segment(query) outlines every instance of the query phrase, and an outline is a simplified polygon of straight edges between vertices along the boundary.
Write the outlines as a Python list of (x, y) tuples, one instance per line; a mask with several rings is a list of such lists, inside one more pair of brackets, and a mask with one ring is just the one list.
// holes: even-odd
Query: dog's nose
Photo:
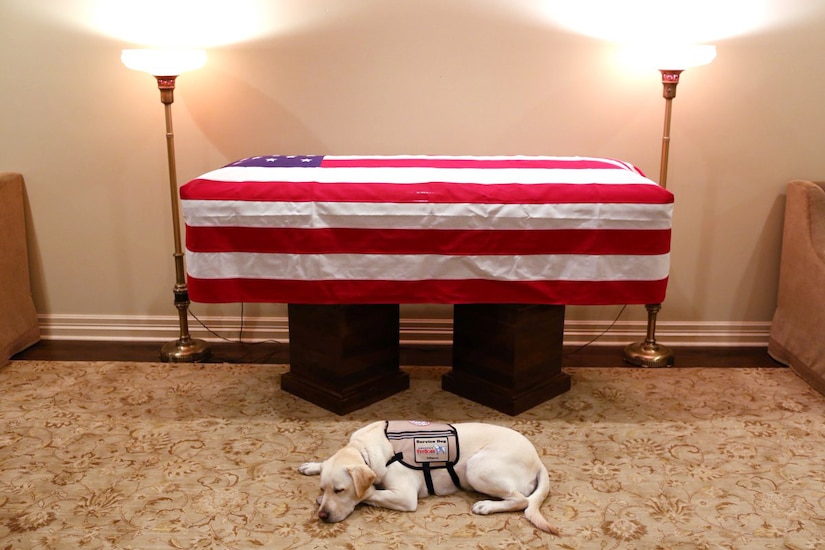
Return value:
[(329, 513), (325, 510), (322, 509), (318, 511), (318, 517), (323, 521), (328, 521), (329, 517)]

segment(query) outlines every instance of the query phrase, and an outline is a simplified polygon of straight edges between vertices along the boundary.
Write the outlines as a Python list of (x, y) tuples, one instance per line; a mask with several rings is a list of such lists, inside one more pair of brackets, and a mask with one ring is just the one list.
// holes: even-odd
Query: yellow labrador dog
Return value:
[(452, 493), (459, 489), (476, 491), (501, 500), (480, 500), (473, 505), (472, 512), (484, 515), (499, 512), (524, 511), (526, 518), (539, 529), (556, 535), (560, 532), (547, 522), (539, 509), (550, 491), (549, 475), (532, 443), (520, 433), (505, 427), (480, 423), (438, 424), (417, 421), (377, 421), (353, 432), (348, 444), (324, 462), (307, 462), (298, 467), (301, 474), (319, 475), (322, 494), (319, 498), (318, 518), (326, 522), (338, 522), (348, 517), (359, 503), (403, 511), (416, 511), (419, 498), (429, 494), (442, 495)]

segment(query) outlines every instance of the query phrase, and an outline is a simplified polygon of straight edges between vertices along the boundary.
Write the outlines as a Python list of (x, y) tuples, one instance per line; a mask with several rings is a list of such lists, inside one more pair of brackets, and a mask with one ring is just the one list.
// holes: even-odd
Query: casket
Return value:
[(190, 298), (196, 302), (268, 302), (328, 304), (429, 303), (508, 303), (584, 305), (661, 303), (664, 299), (668, 277), (673, 196), (628, 163), (610, 159), (580, 157), (334, 156), (263, 156), (243, 159), (192, 180), (181, 187), (181, 204), (186, 227), (186, 258)]

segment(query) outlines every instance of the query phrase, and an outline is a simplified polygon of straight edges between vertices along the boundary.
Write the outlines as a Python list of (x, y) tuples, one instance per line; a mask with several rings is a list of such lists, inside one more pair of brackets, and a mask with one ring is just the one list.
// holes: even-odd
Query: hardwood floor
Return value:
[[(162, 343), (152, 342), (120, 342), (44, 340), (11, 358), (15, 360), (80, 361), (121, 361), (154, 362), (159, 361), (159, 351)], [(782, 366), (769, 357), (765, 347), (685, 347), (674, 349), (676, 367), (754, 367), (769, 368)], [(208, 363), (286, 364), (290, 361), (288, 344), (274, 342), (254, 343), (220, 342), (212, 345), (212, 356)], [(583, 349), (565, 348), (563, 367), (630, 367), (622, 358), (622, 347), (590, 346)], [(451, 347), (443, 345), (416, 345), (401, 347), (401, 364), (407, 366), (449, 366), (451, 362)]]

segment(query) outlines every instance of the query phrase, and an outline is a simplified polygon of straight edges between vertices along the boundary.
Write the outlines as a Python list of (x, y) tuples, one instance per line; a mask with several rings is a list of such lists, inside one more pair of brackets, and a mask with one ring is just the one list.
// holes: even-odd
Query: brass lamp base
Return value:
[(669, 367), (673, 365), (675, 359), (673, 351), (667, 346), (654, 342), (646, 341), (630, 344), (624, 348), (624, 360), (629, 363), (637, 366), (653, 368)]
[(211, 351), (206, 342), (202, 340), (189, 338), (175, 340), (164, 345), (161, 350), (161, 360), (165, 362), (199, 362), (208, 359), (211, 355)]
[(641, 342), (630, 344), (624, 348), (624, 360), (629, 363), (638, 366), (653, 368), (668, 367), (674, 365), (674, 354), (672, 350), (666, 346), (657, 343), (655, 334), (658, 313), (661, 309), (661, 304), (646, 304), (646, 308), (648, 316), (646, 338)]

